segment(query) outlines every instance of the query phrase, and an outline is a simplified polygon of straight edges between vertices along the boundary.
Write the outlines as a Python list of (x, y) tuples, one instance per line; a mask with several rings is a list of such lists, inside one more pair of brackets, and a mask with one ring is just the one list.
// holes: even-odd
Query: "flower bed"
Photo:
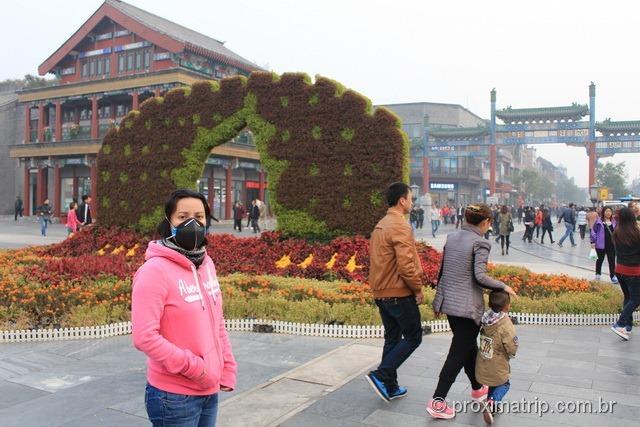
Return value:
[[(260, 238), (237, 238), (231, 235), (210, 235), (207, 249), (216, 264), (225, 297), (225, 312), (228, 319), (249, 317), (311, 323), (379, 324), (379, 317), (366, 281), (368, 274), (368, 241), (363, 238), (339, 238), (325, 244), (283, 238), (276, 233), (264, 233)], [(149, 239), (129, 231), (96, 228), (82, 231), (61, 243), (45, 247), (0, 252), (0, 329), (18, 329), (93, 325), (130, 320), (131, 277), (144, 260), (144, 251)], [(490, 266), (490, 274), (512, 286), (520, 296), (512, 305), (512, 311), (542, 313), (612, 313), (620, 310), (621, 292), (616, 288), (566, 276), (536, 274), (522, 268), (505, 266)], [(434, 318), (429, 304), (433, 297), (441, 258), (439, 253), (426, 245), (419, 245), (419, 252), (425, 272), (425, 295), (427, 302), (421, 309), (424, 321)]]

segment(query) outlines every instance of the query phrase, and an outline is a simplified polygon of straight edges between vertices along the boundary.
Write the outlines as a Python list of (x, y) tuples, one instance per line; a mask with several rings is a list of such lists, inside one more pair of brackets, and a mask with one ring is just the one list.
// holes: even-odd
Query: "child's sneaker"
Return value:
[(628, 341), (630, 336), (628, 331), (623, 327), (621, 327), (616, 324), (615, 323), (612, 327), (611, 325), (611, 330), (624, 340)]
[(390, 397), (384, 384), (381, 380), (380, 381), (372, 370), (366, 377), (367, 380), (376, 393), (383, 401), (388, 402), (390, 401)]
[(394, 391), (389, 393), (389, 400), (394, 400), (400, 398), (401, 398), (407, 395), (407, 389), (404, 387), (400, 386)]
[(432, 399), (428, 402), (426, 410), (433, 418), (440, 419), (451, 419), (455, 417), (455, 411), (449, 406), (447, 404), (445, 400), (440, 398)]
[(482, 412), (485, 423), (490, 425), (493, 424), (494, 419), (493, 416), (493, 401), (489, 398), (484, 406), (484, 407)]
[(480, 389), (471, 391), (471, 396), (473, 401), (483, 401), (487, 399), (487, 398), (489, 387), (485, 385), (483, 385)]
[(615, 276), (611, 277), (611, 283), (614, 284), (619, 284), (619, 280), (618, 280), (617, 276), (613, 275)]

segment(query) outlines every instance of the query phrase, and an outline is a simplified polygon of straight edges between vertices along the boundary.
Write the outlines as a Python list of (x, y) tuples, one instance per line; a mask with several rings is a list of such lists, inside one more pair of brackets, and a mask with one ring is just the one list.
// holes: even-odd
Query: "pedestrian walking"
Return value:
[(252, 229), (253, 229), (253, 233), (259, 233), (261, 232), (259, 224), (260, 214), (260, 210), (256, 200), (253, 200), (252, 205), (249, 212), (250, 216)]
[(490, 208), (485, 204), (467, 206), (465, 213), (465, 224), (462, 229), (448, 235), (443, 253), (437, 288), (432, 307), (436, 316), (445, 313), (453, 334), (451, 346), (439, 376), (439, 381), (432, 398), (427, 405), (427, 412), (434, 418), (452, 419), (455, 415), (455, 411), (445, 400), (451, 387), (463, 366), (472, 388), (471, 395), (473, 400), (481, 401), (487, 399), (488, 387), (480, 383), (476, 378), (477, 339), (484, 310), (483, 288), (503, 290), (511, 295), (515, 295), (514, 291), (506, 284), (487, 276), (487, 264), (492, 244), (481, 237), (491, 227), (492, 215)]
[(508, 256), (510, 244), (510, 234), (514, 231), (514, 227), (512, 217), (506, 205), (503, 205), (501, 209), (499, 216), (499, 235), (502, 252), (503, 257), (505, 254), (505, 241), (506, 243), (506, 253)]
[(419, 205), (418, 204), (417, 215), (417, 228), (422, 230), (424, 221), (425, 213), (424, 209)]
[(386, 402), (407, 395), (407, 388), (398, 385), (397, 370), (422, 342), (422, 330), (420, 313), (418, 307), (423, 301), (422, 267), (416, 248), (411, 228), (404, 218), (412, 209), (412, 194), (409, 186), (400, 182), (392, 184), (388, 189), (386, 198), (389, 208), (385, 217), (380, 220), (373, 230), (370, 241), (370, 263), (369, 284), (385, 330), (383, 351), (381, 361), (376, 370), (369, 372), (366, 378), (378, 396)]
[(47, 229), (50, 222), (51, 224), (52, 208), (49, 203), (49, 199), (46, 199), (43, 204), (37, 208), (37, 212), (40, 225), (41, 235), (46, 236)]
[(522, 241), (527, 241), (532, 244), (533, 235), (533, 231), (535, 226), (535, 215), (532, 208), (527, 205), (524, 209), (524, 218), (525, 232), (523, 236)]
[(417, 228), (418, 216), (417, 209), (414, 205), (411, 210), (409, 216), (409, 221), (413, 230), (415, 230)]
[(585, 208), (583, 207), (582, 207), (578, 210), (577, 215), (576, 224), (577, 224), (579, 231), (581, 240), (585, 240), (586, 231), (588, 223), (587, 220), (587, 213)]
[(496, 206), (494, 206), (492, 212), (493, 218), (492, 225), (492, 229), (493, 233), (496, 237), (495, 240), (497, 244), (500, 238), (500, 232), (499, 228), (500, 224), (500, 219), (501, 209), (500, 209)]
[(435, 206), (431, 208), (431, 217), (432, 235), (434, 239), (436, 237), (436, 233), (440, 225), (440, 208), (439, 210), (437, 203)]
[(542, 232), (541, 240), (540, 244), (544, 244), (544, 238), (546, 233), (548, 233), (550, 242), (552, 245), (554, 242), (552, 234), (554, 227), (551, 218), (551, 211), (546, 207), (543, 211)]
[(90, 204), (92, 200), (91, 195), (86, 194), (82, 196), (82, 202), (76, 211), (77, 217), (82, 227), (86, 226), (91, 225), (93, 221), (92, 218)]
[(616, 252), (612, 237), (617, 225), (611, 207), (604, 207), (599, 218), (596, 221), (590, 234), (591, 247), (596, 251), (597, 255), (595, 280), (600, 281), (602, 266), (606, 255), (609, 267), (610, 279), (612, 283), (617, 284), (618, 280), (615, 274), (615, 262)]
[(18, 221), (18, 215), (21, 219), (23, 216), (23, 202), (20, 196), (17, 196), (15, 201), (14, 204), (14, 221)]
[(242, 221), (246, 212), (244, 207), (241, 202), (237, 201), (234, 206), (233, 214), (234, 224), (234, 231), (237, 230), (238, 232), (242, 232)]
[(260, 214), (259, 223), (259, 227), (263, 230), (267, 230), (266, 223), (267, 208), (265, 203), (259, 199), (255, 199), (258, 206)]
[(565, 224), (565, 233), (558, 243), (559, 247), (563, 247), (564, 241), (569, 237), (572, 247), (577, 246), (574, 241), (573, 232), (574, 234), (576, 221), (575, 215), (574, 204), (570, 203), (568, 207), (562, 210), (561, 214), (558, 218), (558, 225), (564, 220)]
[(478, 354), (476, 360), (476, 377), (478, 382), (488, 386), (487, 404), (483, 407), (483, 416), (486, 424), (492, 424), (498, 409), (496, 402), (501, 402), (510, 388), (510, 359), (515, 357), (519, 343), (514, 326), (508, 314), (510, 307), (510, 299), (509, 294), (503, 291), (493, 290), (489, 296), (489, 303), (490, 309), (485, 312), (482, 318), (481, 324)]
[(235, 388), (237, 366), (224, 322), (222, 297), (214, 263), (206, 252), (205, 224), (210, 213), (206, 198), (202, 194), (189, 190), (174, 191), (164, 206), (164, 218), (157, 228), (160, 240), (150, 242), (146, 251), (145, 261), (133, 277), (131, 310), (133, 345), (147, 356), (147, 381), (144, 400), (148, 417), (153, 426), (182, 426), (215, 427), (220, 391), (229, 392)]
[(463, 224), (464, 216), (464, 207), (461, 205), (459, 205), (456, 212), (457, 216), (456, 229), (457, 229)]
[(518, 224), (521, 224), (522, 222), (523, 217), (524, 213), (524, 210), (522, 206), (520, 206), (517, 208), (517, 212)]
[(69, 206), (69, 210), (67, 213), (66, 230), (67, 228), (67, 237), (70, 237), (74, 233), (75, 233), (79, 230), (80, 222), (77, 218), (76, 210), (78, 206), (76, 202), (71, 202)]
[(536, 207), (535, 210), (534, 225), (536, 236), (535, 238), (536, 240), (540, 238), (540, 234), (543, 218), (543, 213), (541, 208)]
[(623, 308), (618, 320), (612, 327), (613, 332), (625, 340), (629, 340), (633, 324), (633, 313), (640, 305), (640, 227), (638, 227), (636, 212), (630, 208), (622, 208), (618, 215), (618, 224), (613, 236), (617, 257), (615, 272), (618, 278), (623, 295)]

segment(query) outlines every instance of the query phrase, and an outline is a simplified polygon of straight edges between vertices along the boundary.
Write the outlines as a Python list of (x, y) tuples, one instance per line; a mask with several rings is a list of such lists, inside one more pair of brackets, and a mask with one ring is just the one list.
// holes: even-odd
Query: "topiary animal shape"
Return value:
[(98, 185), (100, 224), (106, 226), (125, 226), (145, 232), (151, 232), (164, 216), (163, 207), (167, 196), (177, 188), (195, 188), (212, 149), (229, 141), (248, 126), (253, 132), (262, 164), (267, 174), (271, 206), (278, 220), (278, 228), (287, 235), (317, 239), (327, 239), (344, 234), (369, 234), (386, 209), (383, 195), (387, 186), (394, 181), (409, 181), (409, 144), (398, 117), (385, 108), (373, 109), (368, 99), (327, 78), (317, 77), (314, 84), (306, 74), (285, 73), (281, 76), (264, 72), (254, 72), (249, 78), (233, 77), (216, 82), (206, 81), (169, 91), (164, 98), (151, 98), (126, 116), (119, 128), (111, 130), (106, 136), (98, 156), (99, 180)]

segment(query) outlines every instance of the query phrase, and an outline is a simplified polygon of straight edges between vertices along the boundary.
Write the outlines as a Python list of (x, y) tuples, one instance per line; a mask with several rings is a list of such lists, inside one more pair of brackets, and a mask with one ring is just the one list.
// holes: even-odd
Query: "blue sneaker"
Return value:
[(389, 402), (390, 398), (385, 385), (381, 380), (380, 381), (372, 370), (366, 377), (365, 377), (378, 396), (385, 402)]
[(389, 393), (389, 399), (392, 400), (398, 399), (403, 397), (407, 395), (407, 389), (404, 387), (399, 386), (394, 392)]

